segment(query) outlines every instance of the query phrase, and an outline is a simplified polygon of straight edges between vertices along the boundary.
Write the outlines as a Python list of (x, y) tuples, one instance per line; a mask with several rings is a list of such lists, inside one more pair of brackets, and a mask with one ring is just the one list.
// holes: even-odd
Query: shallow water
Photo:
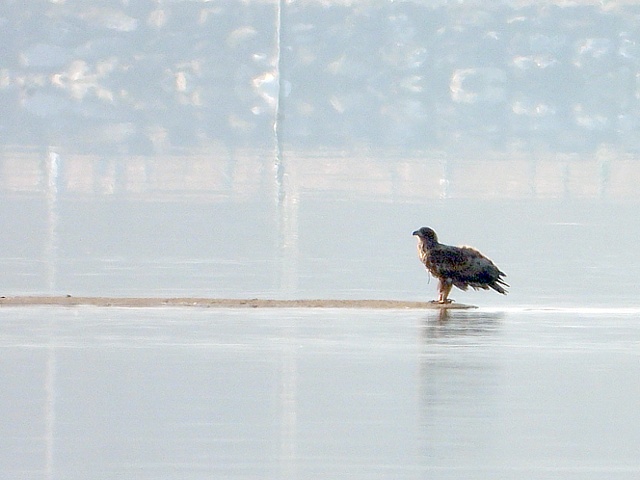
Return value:
[(0, 400), (5, 417), (1, 430), (3, 471), (13, 478), (158, 478), (200, 478), (211, 475), (227, 478), (302, 478), (348, 476), (352, 478), (488, 478), (637, 478), (639, 472), (640, 418), (636, 403), (640, 389), (640, 311), (504, 309), (449, 312), (445, 319), (436, 312), (352, 310), (266, 310), (42, 308), (4, 308), (0, 310), (0, 376), (5, 392)]
[(638, 233), (637, 204), (588, 199), (563, 201), (528, 198), (510, 200), (468, 199), (427, 199), (422, 205), (411, 201), (379, 202), (372, 190), (371, 198), (346, 200), (346, 192), (318, 199), (314, 194), (298, 198), (292, 221), (296, 230), (285, 232), (274, 205), (266, 200), (239, 203), (230, 198), (213, 202), (130, 200), (84, 199), (71, 195), (57, 206), (55, 230), (37, 227), (46, 220), (46, 204), (6, 195), (7, 214), (0, 286), (4, 295), (39, 294), (114, 296), (182, 296), (259, 298), (319, 298), (428, 300), (436, 297), (436, 283), (418, 262), (412, 230), (427, 224), (438, 230), (442, 243), (471, 244), (493, 259), (505, 273), (512, 287), (507, 298), (491, 292), (452, 292), (452, 297), (460, 302), (489, 306), (639, 306), (635, 287), (639, 265), (632, 253)]

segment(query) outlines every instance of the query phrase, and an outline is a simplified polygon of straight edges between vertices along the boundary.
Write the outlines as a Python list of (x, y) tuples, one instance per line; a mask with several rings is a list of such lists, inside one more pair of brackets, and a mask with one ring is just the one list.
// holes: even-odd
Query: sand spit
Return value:
[(216, 308), (349, 308), (356, 309), (360, 308), (373, 309), (459, 309), (478, 308), (474, 306), (454, 303), (445, 305), (429, 302), (420, 302), (389, 300), (350, 300), (328, 299), (300, 300), (250, 299), (184, 298), (165, 298), (145, 297), (134, 298), (112, 297), (76, 297), (68, 296), (0, 296), (0, 306), (79, 306), (84, 305), (102, 307), (132, 307), (137, 308), (170, 306)]

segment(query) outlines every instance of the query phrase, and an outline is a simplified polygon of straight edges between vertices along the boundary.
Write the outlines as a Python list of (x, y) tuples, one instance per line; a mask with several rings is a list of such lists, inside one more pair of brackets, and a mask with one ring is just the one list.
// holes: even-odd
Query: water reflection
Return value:
[(96, 309), (3, 308), (0, 312), (0, 348), (3, 352), (0, 373), (6, 391), (0, 402), (9, 415), (0, 428), (4, 444), (0, 454), (7, 473), (34, 472), (34, 478), (61, 478), (79, 470), (88, 478), (101, 478), (107, 472), (150, 479), (161, 470), (183, 479), (206, 473), (232, 477), (291, 478), (342, 474), (357, 478), (382, 478), (393, 472), (419, 477), (426, 475), (448, 478), (464, 474), (467, 478), (508, 477), (515, 471), (531, 476), (607, 472), (637, 472), (638, 415), (637, 406), (639, 332), (634, 312), (613, 314), (557, 312), (463, 312), (443, 324), (433, 315), (404, 311), (145, 309)]
[[(636, 198), (627, 191), (627, 179), (634, 176), (635, 162), (611, 158), (606, 188), (600, 188), (592, 175), (577, 173), (586, 160), (576, 158), (568, 182), (559, 183), (557, 165), (540, 158), (536, 169), (520, 168), (514, 159), (502, 180), (509, 181), (510, 190), (491, 194), (493, 175), (504, 162), (500, 157), (452, 161), (457, 166), (444, 181), (440, 155), (405, 157), (315, 156), (287, 155), (286, 173), (279, 188), (274, 181), (272, 157), (263, 157), (255, 152), (235, 152), (231, 158), (225, 150), (155, 158), (106, 158), (79, 156), (53, 150), (43, 155), (38, 151), (4, 155), (0, 160), (4, 174), (0, 183), (0, 195), (6, 207), (3, 215), (3, 293), (41, 293), (137, 296), (224, 296), (433, 299), (435, 286), (424, 280), (409, 233), (419, 225), (428, 224), (438, 228), (447, 243), (469, 243), (487, 252), (502, 265), (515, 289), (504, 299), (486, 292), (458, 292), (454, 298), (462, 303), (564, 306), (587, 302), (601, 306), (614, 301), (619, 307), (638, 304), (632, 289), (636, 268), (627, 256), (640, 227), (636, 219)], [(481, 189), (473, 178), (487, 179)]]
[(425, 317), (423, 331), (426, 343), (436, 342), (441, 339), (481, 335), (482, 336), (487, 336), (494, 330), (499, 327), (499, 321), (503, 316), (503, 312), (499, 311), (494, 311), (476, 310), (440, 309), (431, 313)]
[[(421, 454), (425, 463), (429, 464), (432, 471), (465, 469), (466, 465), (482, 465), (492, 448), (491, 441), (491, 425), (499, 413), (494, 410), (499, 401), (502, 365), (488, 354), (492, 350), (482, 345), (485, 339), (479, 339), (480, 345), (470, 342), (465, 345), (451, 344), (444, 350), (428, 351), (421, 356), (419, 368), (419, 422), (420, 428), (419, 441)], [(455, 458), (459, 458), (459, 464), (454, 468), (451, 461)]]
[(487, 427), (493, 414), (491, 410), (498, 392), (496, 386), (499, 382), (500, 365), (489, 353), (500, 337), (502, 313), (470, 310), (441, 310), (426, 316), (421, 327), (423, 348), (419, 358), (420, 436), (421, 453), (434, 470), (452, 468), (442, 459), (460, 457), (462, 466), (465, 462), (477, 463), (486, 456), (486, 443)]

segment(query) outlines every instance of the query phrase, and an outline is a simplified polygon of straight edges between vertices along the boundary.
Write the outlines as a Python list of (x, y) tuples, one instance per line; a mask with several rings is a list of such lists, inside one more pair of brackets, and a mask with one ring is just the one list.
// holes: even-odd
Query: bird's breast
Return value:
[(427, 264), (428, 255), (428, 251), (423, 241), (419, 241), (417, 245), (417, 250), (419, 258), (423, 264)]
[(427, 247), (424, 242), (419, 242), (417, 250), (418, 250), (418, 255), (420, 260), (425, 266), (432, 274), (437, 274), (435, 265), (430, 257), (430, 251)]

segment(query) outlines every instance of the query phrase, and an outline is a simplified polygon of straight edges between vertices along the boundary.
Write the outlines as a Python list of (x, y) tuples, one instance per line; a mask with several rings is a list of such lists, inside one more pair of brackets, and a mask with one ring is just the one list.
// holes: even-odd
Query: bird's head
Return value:
[(423, 227), (413, 232), (413, 236), (417, 236), (425, 242), (429, 246), (437, 245), (438, 241), (437, 236), (434, 230), (428, 227)]

